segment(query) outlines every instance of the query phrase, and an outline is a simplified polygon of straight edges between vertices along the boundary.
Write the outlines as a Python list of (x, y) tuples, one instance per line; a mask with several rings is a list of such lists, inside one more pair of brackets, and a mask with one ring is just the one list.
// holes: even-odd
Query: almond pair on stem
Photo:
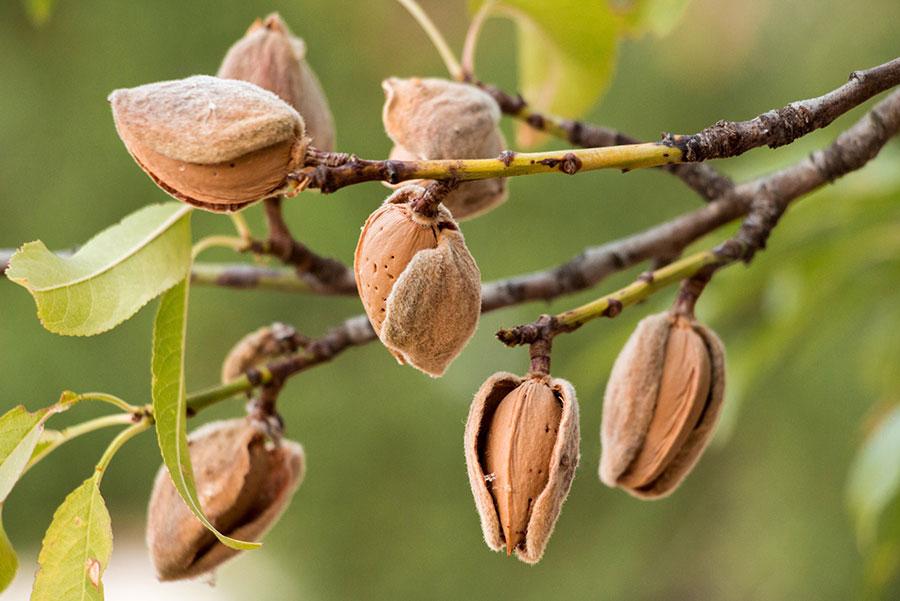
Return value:
[(485, 540), (491, 549), (499, 550), (506, 546), (508, 556), (514, 551), (519, 559), (527, 563), (535, 563), (540, 560), (570, 488), (579, 459), (579, 425), (578, 406), (574, 389), (568, 381), (530, 373), (525, 379), (507, 372), (497, 372), (481, 386), (471, 406), (465, 430), (465, 450), (468, 473)]
[(694, 466), (710, 440), (722, 406), (725, 388), (725, 349), (716, 334), (697, 322), (693, 317), (671, 311), (646, 317), (640, 322), (618, 357), (612, 370), (605, 394), (601, 431), (602, 452), (599, 474), (602, 481), (612, 487), (619, 486), (634, 496), (645, 499), (659, 498), (672, 493)]

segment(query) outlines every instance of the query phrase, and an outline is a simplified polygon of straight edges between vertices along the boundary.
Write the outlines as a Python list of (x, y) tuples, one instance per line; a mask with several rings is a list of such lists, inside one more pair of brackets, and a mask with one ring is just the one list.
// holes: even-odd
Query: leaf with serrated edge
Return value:
[(50, 407), (30, 413), (22, 406), (14, 407), (0, 418), (0, 505), (4, 501), (33, 455), (42, 433), (45, 422), (50, 416), (68, 409), (78, 398), (67, 391), (62, 396), (59, 402)]
[(879, 517), (888, 504), (900, 495), (900, 405), (897, 405), (881, 422), (877, 428), (864, 443), (852, 465), (849, 476), (847, 493), (849, 506), (854, 515), (859, 539), (865, 544), (869, 544), (874, 540)]
[(61, 258), (49, 251), (41, 241), (27, 243), (12, 256), (7, 273), (9, 278), (28, 289), (37, 304), (38, 316), (45, 328), (58, 334), (90, 336), (111, 329), (132, 316), (144, 305), (180, 280), (189, 264), (191, 248), (189, 214), (192, 208), (180, 203), (167, 203), (144, 207), (91, 239), (70, 258)]
[(188, 279), (184, 279), (162, 296), (154, 326), (152, 366), (152, 395), (158, 440), (163, 459), (177, 491), (187, 505), (200, 521), (224, 544), (234, 549), (245, 550), (258, 548), (261, 544), (233, 539), (218, 532), (203, 514), (196, 489), (186, 436), (186, 406), (184, 358), (188, 292)]
[[(570, 118), (579, 117), (594, 105), (604, 91), (613, 72), (622, 25), (622, 17), (611, 10), (606, 2), (585, 2), (581, 0), (557, 0), (553, 3), (542, 0), (502, 0), (494, 3), (493, 13), (511, 18), (516, 24), (518, 39), (518, 89), (532, 108)], [(532, 146), (542, 139), (543, 135), (521, 123), (517, 130), (519, 146)], [(470, 8), (476, 10), (483, 2), (470, 2)]]
[[(2, 526), (2, 517), (0, 517), (0, 592), (4, 591), (9, 585), (13, 579), (18, 569), (18, 558)], [(2, 514), (2, 503), (0, 503), (0, 514)]]
[(109, 514), (98, 486), (99, 473), (85, 481), (66, 498), (56, 511), (44, 538), (38, 560), (41, 568), (36, 572), (31, 601), (101, 601), (103, 597), (102, 575), (108, 564), (112, 549), (112, 533)]

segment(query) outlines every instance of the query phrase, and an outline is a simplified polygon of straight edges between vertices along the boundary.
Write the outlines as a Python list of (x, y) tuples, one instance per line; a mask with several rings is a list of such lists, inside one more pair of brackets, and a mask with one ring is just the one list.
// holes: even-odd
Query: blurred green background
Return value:
[[(494, 370), (526, 371), (527, 352), (503, 348), (491, 332), (574, 306), (634, 279), (638, 268), (610, 279), (592, 292), (487, 314), (465, 352), (439, 381), (400, 365), (377, 343), (355, 350), (289, 381), (281, 405), (289, 437), (302, 441), (308, 456), (308, 477), (264, 547), (220, 569), (217, 586), (156, 584), (142, 547), (145, 506), (159, 458), (152, 433), (143, 435), (120, 451), (102, 483), (117, 540), (106, 581), (108, 599), (503, 599), (849, 599), (860, 595), (873, 580), (891, 583), (891, 549), (858, 544), (844, 491), (853, 456), (881, 413), (900, 401), (900, 146), (895, 139), (870, 166), (803, 201), (788, 213), (755, 263), (720, 273), (698, 307), (698, 316), (718, 332), (729, 351), (730, 400), (716, 442), (673, 497), (649, 504), (602, 486), (596, 475), (602, 395), (611, 364), (638, 319), (671, 303), (671, 290), (613, 320), (592, 323), (554, 345), (553, 374), (573, 381), (581, 403), (582, 457), (577, 477), (543, 560), (534, 568), (487, 550), (469, 490), (462, 448), (463, 427), (473, 393)], [(257, 17), (277, 10), (309, 47), (308, 60), (321, 79), (337, 123), (339, 149), (368, 158), (385, 158), (391, 145), (380, 124), (383, 77), (446, 74), (437, 54), (403, 8), (389, 0), (250, 0), (123, 2), (111, 0), (60, 0), (46, 25), (33, 27), (19, 1), (3, 0), (0, 14), (0, 248), (12, 248), (39, 237), (52, 249), (70, 248), (144, 205), (168, 199), (132, 161), (117, 137), (105, 98), (112, 89), (215, 71), (225, 51)], [(896, 0), (724, 2), (693, 0), (672, 35), (625, 41), (607, 94), (586, 118), (652, 140), (663, 131), (691, 133), (720, 119), (742, 119), (840, 86), (850, 73), (897, 57), (900, 7)], [(697, 198), (671, 175), (647, 170), (513, 179), (507, 204), (462, 228), (486, 281), (543, 268), (571, 258), (586, 247), (625, 236), (700, 206)], [(19, 286), (0, 280), (0, 408), (48, 406), (65, 390), (104, 390), (136, 403), (149, 402), (150, 334), (155, 303), (112, 332), (86, 339), (58, 337), (39, 326), (31, 297)], [(223, 355), (245, 332), (278, 319), (313, 337), (362, 309), (359, 301), (197, 287), (192, 291), (187, 359), (190, 391), (216, 383)], [(4, 505), (5, 524), (24, 564), (12, 596), (25, 594), (43, 533), (61, 499), (87, 476), (111, 434), (107, 431), (76, 440), (25, 476)], [(360, 227), (387, 192), (374, 182), (327, 196), (307, 192), (287, 203), (286, 214), (298, 237), (318, 251), (350, 263)], [(760, 150), (715, 165), (740, 180), (786, 165), (829, 142), (863, 113), (858, 109), (828, 128), (779, 151)], [(491, 20), (481, 38), (478, 77), (515, 90), (515, 28), (507, 21)], [(455, 49), (461, 48), (468, 20), (464, 1), (422, 0)], [(227, 218), (196, 213), (195, 236), (230, 230)], [(234, 399), (201, 414), (197, 422), (240, 415), (243, 401)], [(98, 414), (102, 408), (81, 406), (51, 422), (54, 428)], [(245, 213), (258, 233), (263, 232), (260, 207)], [(227, 251), (211, 251), (204, 260), (238, 260)]]

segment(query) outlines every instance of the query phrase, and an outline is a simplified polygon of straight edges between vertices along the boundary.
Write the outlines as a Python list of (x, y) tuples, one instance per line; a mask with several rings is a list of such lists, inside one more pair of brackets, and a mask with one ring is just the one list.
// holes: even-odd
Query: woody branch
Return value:
[[(738, 156), (751, 149), (766, 145), (773, 148), (785, 145), (815, 130), (826, 126), (839, 116), (878, 94), (900, 84), (900, 57), (871, 69), (853, 72), (848, 82), (825, 95), (793, 103), (742, 122), (721, 121), (696, 134), (688, 135), (664, 134), (662, 142), (618, 144), (624, 139), (601, 128), (586, 129), (584, 125), (530, 112), (525, 104), (495, 93), (504, 112), (525, 118), (528, 122), (585, 143), (593, 135), (601, 142), (612, 142), (616, 145), (599, 144), (595, 147), (538, 153), (518, 153), (507, 150), (494, 159), (460, 159), (405, 161), (392, 160), (374, 161), (365, 160), (352, 156), (312, 151), (305, 166), (290, 176), (296, 184), (331, 192), (345, 186), (368, 181), (386, 181), (394, 184), (411, 179), (456, 179), (460, 181), (542, 173), (560, 172), (568, 174), (599, 169), (619, 169), (625, 171), (639, 168), (700, 162), (708, 159)], [(680, 175), (706, 197), (728, 190), (728, 182), (708, 170), (699, 173), (695, 170)]]

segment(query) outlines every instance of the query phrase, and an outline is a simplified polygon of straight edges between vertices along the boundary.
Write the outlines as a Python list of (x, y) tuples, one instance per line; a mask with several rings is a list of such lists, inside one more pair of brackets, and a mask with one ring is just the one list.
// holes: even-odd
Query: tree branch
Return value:
[[(877, 94), (900, 84), (900, 58), (871, 69), (853, 73), (848, 83), (820, 97), (796, 102), (776, 111), (770, 111), (745, 122), (720, 122), (693, 135), (664, 134), (662, 142), (605, 146), (537, 153), (519, 153), (508, 150), (493, 159), (464, 159), (397, 161), (369, 161), (350, 155), (311, 151), (304, 167), (289, 175), (285, 191), (289, 196), (303, 187), (319, 188), (324, 192), (331, 192), (345, 186), (370, 181), (386, 181), (394, 184), (413, 179), (457, 179), (462, 181), (556, 172), (569, 174), (600, 169), (620, 169), (624, 171), (635, 169), (737, 156), (753, 148), (768, 145), (773, 148), (787, 144), (810, 132), (830, 124), (834, 119)], [(714, 178), (711, 172), (683, 172), (685, 180), (706, 196), (726, 190), (728, 182)], [(540, 124), (533, 112), (525, 120)], [(604, 130), (597, 129), (593, 133), (606, 135)], [(507, 106), (502, 110), (514, 110), (514, 106)]]
[(618, 316), (623, 308), (634, 304), (660, 289), (686, 278), (702, 274), (703, 286), (715, 271), (738, 260), (749, 262), (756, 251), (764, 248), (770, 233), (790, 203), (817, 188), (859, 168), (875, 157), (888, 140), (900, 131), (900, 91), (896, 91), (876, 106), (853, 126), (841, 134), (834, 143), (804, 160), (785, 169), (740, 185), (721, 202), (733, 202), (735, 208), (749, 213), (735, 237), (712, 250), (695, 254), (650, 273), (642, 274), (636, 281), (621, 289), (575, 309), (554, 316), (544, 315), (535, 322), (496, 332), (497, 338), (508, 346), (531, 344), (541, 340), (550, 340), (558, 334), (569, 332), (596, 318)]
[[(520, 95), (513, 97), (498, 87), (480, 82), (472, 83), (493, 97), (503, 113), (524, 121), (537, 130), (543, 131), (581, 147), (602, 147), (635, 144), (642, 143), (639, 139), (609, 128), (583, 122), (565, 119), (555, 115), (543, 114), (533, 110)], [(680, 178), (686, 185), (708, 201), (718, 198), (732, 189), (734, 184), (730, 178), (720, 173), (710, 165), (677, 163), (658, 166), (658, 167)]]

